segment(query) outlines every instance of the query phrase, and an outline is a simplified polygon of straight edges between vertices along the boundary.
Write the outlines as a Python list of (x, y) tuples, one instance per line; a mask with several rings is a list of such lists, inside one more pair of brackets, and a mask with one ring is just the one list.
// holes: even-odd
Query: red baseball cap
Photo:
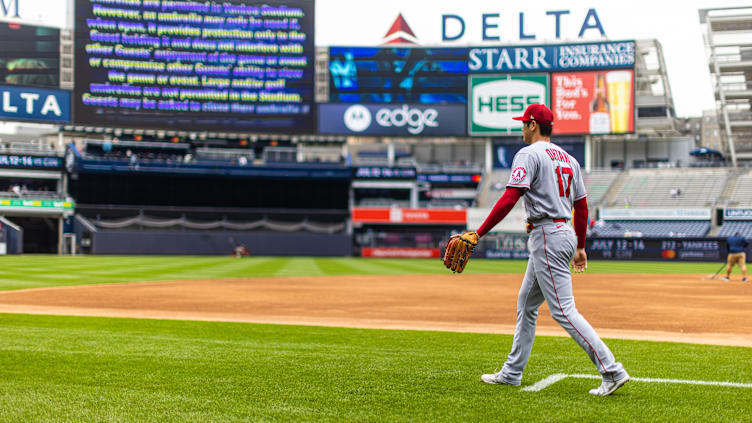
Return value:
[(542, 104), (530, 104), (524, 112), (523, 116), (517, 117), (513, 117), (514, 120), (525, 121), (534, 120), (540, 124), (549, 126), (553, 125), (553, 114), (551, 110), (546, 106)]

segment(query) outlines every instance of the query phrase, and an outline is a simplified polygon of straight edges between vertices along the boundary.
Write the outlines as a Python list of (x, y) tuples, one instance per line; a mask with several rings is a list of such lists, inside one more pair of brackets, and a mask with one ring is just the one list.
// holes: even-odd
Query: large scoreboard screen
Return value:
[(425, 104), (466, 104), (467, 98), (468, 48), (378, 47), (330, 47), (329, 52), (330, 94), (330, 102), (339, 103), (402, 103)]
[(0, 22), (0, 84), (43, 87), (58, 88), (60, 84), (60, 30), (56, 28), (26, 25), (10, 22)]
[(314, 0), (210, 0), (76, 0), (76, 62), (74, 119), (77, 124), (199, 131), (295, 133), (311, 132), (314, 127)]

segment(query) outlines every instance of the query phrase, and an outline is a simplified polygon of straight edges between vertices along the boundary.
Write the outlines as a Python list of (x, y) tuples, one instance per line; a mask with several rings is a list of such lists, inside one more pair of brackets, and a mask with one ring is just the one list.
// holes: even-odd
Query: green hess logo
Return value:
[(521, 133), (522, 122), (511, 119), (516, 116), (521, 116), (529, 104), (544, 104), (549, 106), (549, 74), (506, 74), (504, 75), (471, 75), (469, 81), (469, 96), (471, 103), (469, 110), (469, 127), (471, 135), (505, 135)]

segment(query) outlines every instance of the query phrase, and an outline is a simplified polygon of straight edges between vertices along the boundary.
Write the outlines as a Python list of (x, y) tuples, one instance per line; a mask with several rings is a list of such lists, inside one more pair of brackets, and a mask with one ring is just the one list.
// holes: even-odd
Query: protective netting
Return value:
[(252, 222), (235, 222), (224, 220), (205, 222), (207, 221), (192, 221), (186, 218), (170, 219), (159, 219), (146, 216), (137, 216), (130, 218), (115, 220), (93, 220), (92, 223), (98, 227), (106, 229), (121, 229), (136, 226), (151, 228), (166, 228), (177, 227), (201, 230), (224, 229), (230, 230), (245, 231), (264, 229), (281, 232), (293, 232), (306, 231), (316, 233), (325, 233), (330, 234), (345, 231), (345, 223), (316, 223), (305, 220), (300, 222), (281, 222), (264, 219)]

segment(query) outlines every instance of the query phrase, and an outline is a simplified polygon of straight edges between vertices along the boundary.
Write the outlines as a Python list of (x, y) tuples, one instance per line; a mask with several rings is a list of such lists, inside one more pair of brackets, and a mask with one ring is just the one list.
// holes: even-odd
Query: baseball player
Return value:
[[(533, 345), (539, 306), (546, 300), (552, 316), (586, 352), (602, 376), (602, 385), (588, 392), (598, 396), (608, 396), (629, 381), (629, 375), (587, 321), (576, 309), (573, 295), (570, 262), (578, 274), (587, 268), (585, 245), (588, 212), (586, 193), (579, 163), (561, 148), (550, 141), (554, 115), (546, 105), (533, 104), (526, 109), (523, 116), (513, 118), (522, 121), (523, 141), (529, 145), (521, 149), (513, 158), (512, 171), (505, 192), (476, 233), (480, 237), (486, 234), (508, 214), (520, 197), (524, 197), (527, 220), (529, 259), (525, 275), (518, 297), (516, 325), (511, 352), (499, 373), (481, 375), (482, 382), (493, 384), (519, 385)], [(568, 224), (574, 207), (574, 229)]]

